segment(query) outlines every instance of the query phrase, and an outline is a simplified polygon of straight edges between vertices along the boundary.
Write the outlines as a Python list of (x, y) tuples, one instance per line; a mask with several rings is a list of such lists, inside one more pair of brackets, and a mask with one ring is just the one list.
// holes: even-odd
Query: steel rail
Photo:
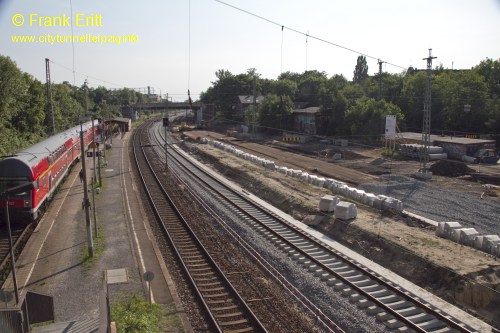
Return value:
[[(471, 328), (443, 313), (438, 309), (434, 309), (392, 283), (371, 272), (366, 268), (341, 254), (324, 243), (312, 238), (298, 228), (291, 225), (263, 207), (249, 200), (242, 194), (228, 188), (217, 180), (201, 171), (202, 177), (190, 168), (185, 167), (190, 173), (196, 177), (212, 190), (217, 192), (221, 197), (225, 197), (225, 203), (234, 207), (244, 214), (271, 234), (268, 238), (277, 237), (295, 251), (294, 255), (299, 254), (299, 259), (303, 257), (314, 262), (317, 267), (323, 271), (333, 275), (343, 283), (391, 315), (399, 321), (418, 332), (428, 332), (424, 324), (432, 323), (433, 319), (427, 319), (420, 321), (427, 314), (446, 324), (451, 329), (466, 333), (475, 332)], [(275, 231), (268, 225), (264, 224), (252, 214), (248, 213), (248, 208), (242, 208), (234, 198), (242, 200), (253, 207), (257, 207), (270, 218), (278, 221), (294, 232), (299, 234), (309, 242), (321, 249), (326, 247), (330, 252), (334, 254), (345, 264), (354, 267), (355, 271), (347, 270), (351, 275), (347, 276), (338, 273), (326, 264), (309, 254), (310, 250), (307, 251), (291, 242), (286, 237), (282, 237), (282, 232)], [(356, 281), (361, 281), (358, 274), (351, 273), (362, 273), (381, 287), (377, 288), (369, 288), (365, 285), (361, 287), (352, 281), (351, 277), (357, 277)], [(388, 299), (390, 295), (381, 294), (384, 297), (377, 297), (373, 295), (385, 289), (402, 298), (390, 303), (383, 302), (381, 298)], [(426, 314), (409, 312), (406, 316), (402, 314), (402, 310), (410, 307), (401, 301), (401, 299), (410, 302), (420, 309)], [(186, 159), (171, 146), (169, 158), (176, 160), (175, 153), (197, 170), (200, 170), (196, 165)], [(211, 181), (222, 186), (226, 192), (232, 193), (233, 198), (227, 198), (227, 193), (222, 193)], [(392, 308), (397, 306), (404, 306), (401, 308)], [(389, 316), (386, 321), (392, 320)], [(209, 176), (210, 182), (205, 178)]]
[[(244, 332), (267, 332), (264, 327), (247, 304), (238, 293), (197, 237), (175, 205), (155, 173), (151, 163), (147, 160), (145, 148), (152, 146), (140, 143), (142, 153), (147, 169), (140, 165), (139, 158), (136, 150), (137, 138), (135, 133), (134, 138), (135, 145), (133, 149), (136, 162), (146, 192), (157, 217), (160, 221), (165, 235), (168, 239), (176, 256), (199, 300), (211, 321), (211, 326), (219, 332), (229, 331)], [(148, 186), (147, 173), (153, 183)], [(207, 276), (211, 276), (211, 282), (207, 283)], [(164, 220), (165, 215), (169, 215), (168, 221)], [(210, 271), (205, 268), (208, 264)], [(196, 257), (196, 264), (192, 261)], [(236, 321), (235, 318), (243, 318)], [(140, 132), (141, 128), (136, 131)]]

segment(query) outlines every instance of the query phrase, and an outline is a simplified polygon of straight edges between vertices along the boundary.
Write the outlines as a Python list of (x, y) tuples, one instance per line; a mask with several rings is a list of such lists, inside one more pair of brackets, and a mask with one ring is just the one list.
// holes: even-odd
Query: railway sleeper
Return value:
[(385, 290), (387, 289), (382, 289), (383, 287), (379, 284), (375, 282), (373, 282), (375, 283), (366, 287), (362, 287), (363, 291), (367, 292), (368, 293), (376, 292), (378, 291)]
[(243, 317), (243, 316), (242, 312), (238, 312), (240, 311), (236, 312), (232, 312), (220, 314), (217, 314), (217, 318), (222, 318), (222, 319), (238, 317)]
[(364, 290), (369, 287), (374, 287), (378, 285), (377, 283), (372, 280), (368, 279), (366, 279), (364, 280), (352, 282), (358, 287), (363, 289)]
[(439, 320), (435, 318), (421, 324), (418, 324), (418, 326), (426, 331), (430, 331), (430, 330), (434, 331), (438, 329), (443, 329), (447, 328), (448, 329), (448, 333), (451, 329), (452, 328), (448, 328), (446, 324)]
[(361, 301), (363, 299), (367, 299), (364, 296), (358, 293), (353, 293), (355, 294), (351, 294), (348, 299), (349, 299), (350, 302), (355, 303)]
[(203, 262), (194, 264), (188, 263), (186, 263), (186, 266), (191, 269), (193, 269), (193, 270), (202, 268), (205, 269), (209, 269), (210, 267), (204, 260)]
[(208, 287), (219, 286), (221, 285), (220, 282), (216, 281), (217, 282), (200, 283), (199, 284), (197, 280), (197, 286), (200, 287)]
[(416, 331), (406, 326), (405, 326), (398, 328), (394, 330), (394, 332), (401, 333), (416, 333)]
[(366, 299), (362, 299), (356, 303), (356, 306), (362, 309), (367, 308), (371, 307), (369, 306), (374, 306), (374, 303), (369, 300), (365, 298)]
[(399, 296), (395, 294), (392, 294), (387, 296), (376, 298), (380, 301), (383, 302), (386, 306), (390, 306), (393, 304), (397, 303), (403, 299)]
[(245, 319), (239, 319), (241, 320), (225, 321), (219, 322), (219, 325), (222, 326), (234, 326), (246, 324), (249, 325), (249, 322)]
[(310, 251), (304, 251), (308, 254), (312, 256), (317, 260), (321, 260), (330, 255), (325, 252), (325, 251), (318, 248), (317, 249)]
[(223, 299), (224, 301), (228, 301), (229, 293), (227, 292), (223, 292), (225, 293), (212, 294), (208, 294), (204, 295), (204, 297), (213, 299), (217, 298), (218, 299)]
[(357, 284), (363, 282), (367, 281), (365, 282), (371, 281), (367, 279), (366, 276), (365, 276), (361, 274), (357, 274), (352, 276), (346, 277), (349, 281), (357, 286), (359, 285)]
[(377, 313), (376, 316), (375, 316), (378, 321), (385, 322), (396, 318), (391, 314), (388, 313), (384, 311), (384, 312)]
[(349, 296), (353, 294), (355, 292), (349, 287), (347, 287), (341, 290), (341, 294), (344, 296)]
[(385, 289), (378, 290), (380, 291), (370, 292), (370, 294), (371, 296), (377, 298), (377, 299), (391, 295), (392, 295), (392, 292), (384, 288)]
[[(342, 262), (332, 258), (331, 260), (322, 261), (321, 263), (330, 269), (335, 270), (333, 269), (339, 268), (344, 266), (346, 265)], [(327, 262), (327, 261), (331, 261), (332, 262)]]
[(210, 296), (210, 293), (218, 293), (222, 291), (226, 290), (226, 288), (222, 286), (219, 285), (219, 287), (207, 286), (209, 287), (198, 286), (199, 290), (203, 292), (204, 293), (208, 293)]
[(397, 310), (398, 314), (407, 317), (422, 313), (425, 313), (422, 309), (418, 308), (412, 304), (412, 305), (406, 308), (399, 310)]
[(403, 327), (405, 327), (405, 324), (400, 321), (399, 320), (394, 318), (384, 322), (385, 326), (390, 329), (392, 330), (397, 329)]
[(378, 313), (385, 312), (383, 309), (378, 306), (374, 305), (367, 307), (366, 312), (371, 315), (377, 315)]
[(221, 298), (217, 299), (208, 299), (204, 301), (209, 305), (213, 305), (224, 306), (228, 304), (234, 304), (233, 300), (228, 298)]
[(328, 279), (327, 280), (326, 282), (328, 286), (334, 286), (339, 280), (336, 278), (332, 277)]
[(312, 264), (312, 261), (307, 257), (303, 257), (298, 260), (298, 261), (301, 265), (307, 267), (311, 264)]
[(210, 310), (215, 311), (228, 311), (233, 310), (239, 308), (235, 305), (229, 305), (231, 306), (215, 307)]
[(392, 309), (396, 311), (399, 311), (404, 309), (409, 308), (413, 306), (413, 303), (410, 302), (403, 299), (391, 304), (388, 304), (388, 306)]
[[(425, 324), (430, 321), (435, 320), (435, 317), (425, 312), (421, 312), (421, 313), (410, 316), (406, 316), (407, 319), (420, 326)], [(440, 321), (441, 325), (445, 325)]]
[(314, 270), (313, 274), (314, 274), (315, 277), (318, 277), (323, 275), (325, 271), (321, 268)]
[(345, 283), (344, 283), (339, 280), (337, 280), (337, 282), (333, 285), (335, 290), (339, 291), (340, 290), (344, 289), (346, 287)]

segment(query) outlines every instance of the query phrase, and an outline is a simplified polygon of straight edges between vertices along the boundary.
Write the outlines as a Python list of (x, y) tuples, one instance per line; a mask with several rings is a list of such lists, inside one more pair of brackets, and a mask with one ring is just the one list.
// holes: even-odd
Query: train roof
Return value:
[[(36, 165), (40, 160), (49, 156), (65, 143), (68, 139), (73, 138), (78, 138), (80, 131), (80, 125), (78, 125), (69, 129), (52, 136), (48, 138), (22, 150), (16, 153), (13, 157), (9, 157), (3, 160), (14, 159), (23, 162), (27, 165), (30, 166)], [(85, 131), (92, 127), (92, 122), (86, 122), (81, 125), (83, 130)]]

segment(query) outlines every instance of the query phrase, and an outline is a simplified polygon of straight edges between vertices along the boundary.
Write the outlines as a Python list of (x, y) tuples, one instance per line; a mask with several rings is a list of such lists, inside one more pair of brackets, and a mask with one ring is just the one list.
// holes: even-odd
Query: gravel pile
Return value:
[(470, 168), (465, 164), (457, 161), (449, 160), (441, 160), (431, 165), (430, 170), (433, 174), (442, 176), (457, 177), (466, 175), (475, 171)]
[(497, 219), (500, 215), (500, 206), (496, 200), (486, 199), (482, 199), (475, 193), (458, 192), (436, 187), (429, 183), (412, 178), (398, 175), (382, 175), (380, 183), (362, 184), (357, 188), (377, 194), (381, 194), (394, 197), (402, 201), (406, 210), (434, 220), (439, 222), (444, 221), (455, 221), (459, 222), (464, 226), (476, 228), (481, 234), (500, 234), (500, 226)]

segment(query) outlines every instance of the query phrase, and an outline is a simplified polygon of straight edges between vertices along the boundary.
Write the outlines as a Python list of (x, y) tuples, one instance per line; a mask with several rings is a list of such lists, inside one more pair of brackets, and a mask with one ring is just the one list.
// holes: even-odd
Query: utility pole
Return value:
[(83, 186), (84, 200), (83, 204), (85, 212), (86, 226), (87, 234), (88, 252), (90, 257), (93, 257), (93, 243), (91, 226), (90, 221), (90, 213), (89, 209), (90, 203), (88, 196), (87, 187), (87, 182), (85, 162), (85, 157), (84, 138), (82, 124), (81, 125), (80, 139), (81, 155), (81, 160), (83, 175)]
[(254, 140), (256, 137), (255, 127), (256, 117), (257, 104), (256, 85), (256, 76), (254, 72), (253, 74), (253, 118), (252, 120), (253, 124), (252, 128), (253, 136)]
[(382, 65), (384, 62), (379, 59), (378, 61), (379, 69), (379, 73), (378, 81), (379, 81), (378, 100), (381, 100), (382, 96)]
[(169, 172), (168, 171), (168, 162), (167, 149), (168, 145), (167, 140), (167, 128), (169, 125), (169, 119), (168, 117), (164, 117), (162, 121), (162, 123), (164, 128), (165, 144), (165, 173)]
[(419, 178), (426, 180), (432, 179), (432, 173), (427, 168), (427, 164), (429, 161), (430, 132), (431, 112), (431, 106), (432, 100), (431, 96), (432, 78), (432, 60), (436, 58), (432, 56), (432, 49), (429, 49), (429, 56), (422, 59), (427, 61), (427, 75), (425, 95), (424, 102), (423, 119), (422, 138), (422, 148), (419, 155), (420, 159), (420, 168), (416, 175)]
[(50, 60), (47, 58), (45, 59), (46, 69), (46, 82), (47, 102), (47, 110), (50, 112), (52, 124), (51, 125), (52, 135), (55, 135), (56, 130), (55, 128), (54, 113), (52, 99), (51, 87), (50, 68), (50, 63), (49, 65)]

